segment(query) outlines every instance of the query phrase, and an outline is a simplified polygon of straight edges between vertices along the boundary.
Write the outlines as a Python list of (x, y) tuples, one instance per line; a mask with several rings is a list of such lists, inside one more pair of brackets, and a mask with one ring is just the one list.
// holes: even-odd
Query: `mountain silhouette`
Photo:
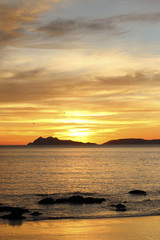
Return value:
[(125, 138), (127, 139), (123, 139), (111, 140), (103, 144), (102, 145), (102, 146), (109, 145), (117, 145), (128, 144), (126, 145), (135, 144), (160, 144), (160, 139), (147, 140), (139, 138)]
[(75, 147), (79, 146), (86, 147), (84, 146), (90, 147), (94, 147), (98, 146), (98, 145), (94, 143), (90, 143), (88, 142), (86, 143), (74, 141), (68, 140), (59, 140), (58, 138), (48, 137), (46, 138), (40, 137), (33, 142), (34, 143), (29, 143), (28, 146), (33, 146), (40, 145), (47, 146), (45, 145), (54, 146), (77, 146)]
[(46, 138), (40, 137), (31, 143), (26, 144), (29, 146), (64, 146), (68, 147), (72, 146), (79, 147), (106, 147), (112, 145), (137, 145), (156, 144), (160, 144), (160, 139), (147, 140), (139, 138), (127, 138), (123, 139), (111, 140), (99, 145), (95, 143), (91, 143), (89, 142), (85, 143), (76, 141), (68, 140), (61, 140), (57, 138), (49, 137)]

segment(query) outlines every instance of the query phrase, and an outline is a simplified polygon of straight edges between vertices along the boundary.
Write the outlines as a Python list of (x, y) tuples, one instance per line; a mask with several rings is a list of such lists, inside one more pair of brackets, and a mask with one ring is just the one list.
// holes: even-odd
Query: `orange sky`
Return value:
[(141, 0), (137, 1), (125, 0), (85, 0), (38, 0), (30, 1), (18, 0), (0, 0), (0, 48), (1, 52), (0, 61), (0, 145), (22, 145), (32, 141), (40, 136), (45, 137), (51, 136), (63, 139), (69, 139), (77, 141), (103, 143), (111, 139), (130, 138), (160, 139), (160, 75), (159, 68), (160, 64), (159, 49), (160, 35), (157, 30), (160, 26), (160, 14), (157, 10), (160, 6), (158, 1)]

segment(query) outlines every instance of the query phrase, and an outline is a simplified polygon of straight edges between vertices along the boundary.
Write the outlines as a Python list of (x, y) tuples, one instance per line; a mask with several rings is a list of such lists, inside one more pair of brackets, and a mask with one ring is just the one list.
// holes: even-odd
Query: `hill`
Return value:
[(126, 138), (128, 139), (123, 139), (111, 140), (103, 144), (102, 145), (102, 146), (111, 145), (123, 145), (124, 143), (124, 145), (128, 144), (126, 145), (135, 144), (160, 144), (160, 139), (147, 140), (139, 138)]
[(41, 137), (38, 137), (34, 142), (26, 144), (29, 146), (54, 146), (59, 147), (57, 146), (64, 147), (74, 147), (72, 146), (79, 147), (105, 147), (113, 145), (113, 146), (120, 145), (143, 145), (152, 144), (152, 145), (156, 144), (160, 144), (160, 139), (147, 140), (139, 138), (129, 138), (123, 139), (111, 140), (100, 145), (93, 143), (85, 143), (76, 141), (68, 140), (61, 140), (57, 138), (49, 137), (45, 138)]
[(83, 147), (94, 147), (98, 146), (97, 144), (93, 143), (88, 143), (90, 142), (86, 143), (80, 142), (68, 140), (59, 140), (58, 138), (48, 137), (46, 138), (40, 137), (37, 139), (32, 143), (26, 144), (29, 146), (39, 146), (37, 145), (46, 146), (63, 146), (70, 147), (68, 146)]

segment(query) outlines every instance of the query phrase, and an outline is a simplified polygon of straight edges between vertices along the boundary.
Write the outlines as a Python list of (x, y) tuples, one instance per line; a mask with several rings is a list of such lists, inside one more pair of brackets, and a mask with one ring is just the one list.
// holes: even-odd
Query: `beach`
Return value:
[(71, 219), (38, 221), (24, 222), (21, 226), (16, 225), (12, 226), (7, 224), (0, 225), (0, 239), (7, 240), (44, 240), (98, 240), (136, 240), (159, 240), (160, 236), (160, 230), (159, 226), (160, 222), (160, 216), (148, 216), (146, 217), (125, 217), (121, 218), (91, 219)]
[[(1, 166), (0, 178), (2, 182), (0, 190), (0, 200), (1, 210), (0, 217), (10, 213), (15, 208), (26, 210), (22, 217), (26, 219), (22, 221), (4, 222), (0, 222), (0, 239), (5, 240), (102, 240), (160, 240), (160, 226), (159, 206), (160, 200), (159, 187), (160, 177), (159, 173), (160, 169), (159, 162), (160, 150), (158, 147), (124, 148), (106, 148), (108, 149), (94, 148), (81, 149), (75, 148), (70, 149), (62, 148), (37, 148), (17, 147), (11, 148), (1, 148), (0, 162)], [(130, 191), (136, 189), (143, 190), (142, 194), (130, 194)], [(49, 198), (53, 202), (49, 204), (42, 204), (42, 201)], [(76, 197), (84, 201), (75, 204), (72, 200)], [(6, 206), (12, 209), (6, 214), (3, 209)], [(116, 209), (119, 204), (123, 204), (123, 209)], [(105, 199), (97, 203), (97, 199)]]

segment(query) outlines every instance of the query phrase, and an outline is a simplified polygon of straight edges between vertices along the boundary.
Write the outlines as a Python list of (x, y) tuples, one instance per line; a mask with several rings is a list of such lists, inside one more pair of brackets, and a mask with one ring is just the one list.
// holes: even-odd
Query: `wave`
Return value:
[[(62, 193), (44, 194), (33, 194), (11, 195), (0, 195), (1, 201), (0, 209), (5, 206), (25, 208), (30, 211), (22, 216), (26, 219), (18, 221), (19, 225), (26, 221), (36, 221), (49, 220), (72, 219), (91, 219), (108, 218), (131, 217), (151, 216), (155, 216), (159, 215), (160, 198), (159, 194), (155, 193), (145, 196), (141, 196), (119, 195), (115, 194), (109, 195), (101, 195), (97, 193), (83, 192), (78, 191), (74, 192)], [(103, 201), (98, 204), (92, 202), (92, 204), (83, 204), (85, 203), (77, 204), (72, 204), (71, 202), (63, 201), (59, 201), (59, 203), (54, 202), (54, 204), (48, 205), (42, 205), (37, 203), (44, 198), (52, 198), (55, 200), (61, 198), (65, 199), (73, 196), (81, 196), (83, 200), (83, 198), (95, 199), (98, 198), (105, 198), (105, 201)], [(116, 205), (120, 204), (125, 205), (126, 211), (117, 210)], [(1, 220), (1, 223), (17, 224), (17, 220), (15, 221), (5, 220)], [(2, 211), (0, 214), (0, 218), (6, 214), (11, 214)]]

